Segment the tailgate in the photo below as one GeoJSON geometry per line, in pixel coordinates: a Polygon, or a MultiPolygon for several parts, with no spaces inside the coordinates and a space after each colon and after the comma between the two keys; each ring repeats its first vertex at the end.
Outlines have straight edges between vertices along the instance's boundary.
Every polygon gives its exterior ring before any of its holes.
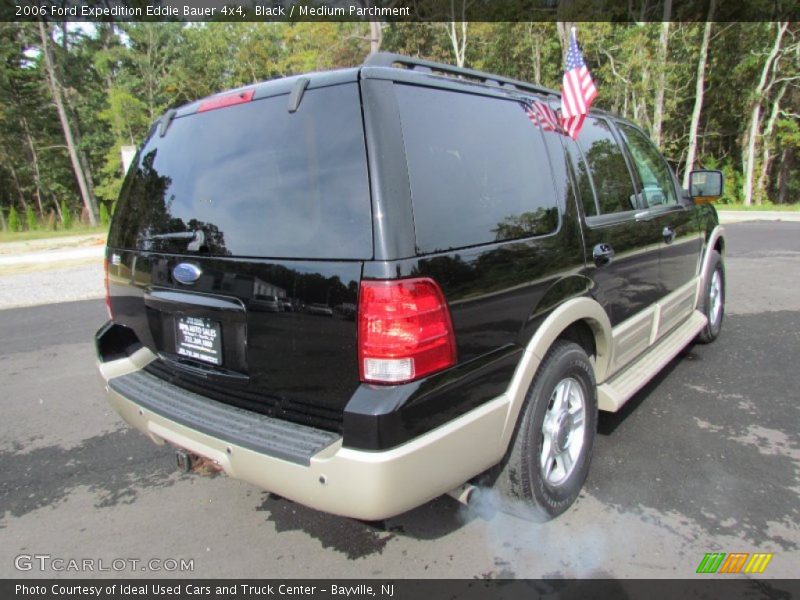
{"type": "Polygon", "coordinates": [[[361,270],[361,262],[305,262],[291,261],[251,263],[229,259],[169,257],[119,250],[109,250],[112,256],[109,267],[109,285],[114,321],[132,329],[142,343],[160,356],[146,370],[184,388],[239,407],[334,431],[340,430],[342,411],[358,385],[355,309],[361,270]],[[188,263],[196,266],[202,273],[190,291],[173,281],[175,266],[188,263]]]}
{"type": "Polygon", "coordinates": [[[179,110],[177,116],[152,129],[126,177],[110,229],[108,254],[111,303],[115,322],[130,327],[142,343],[160,356],[147,370],[187,389],[244,408],[332,430],[340,429],[343,408],[358,385],[355,309],[363,262],[373,256],[370,194],[359,91],[355,81],[317,88],[312,80],[296,110],[289,111],[287,93],[270,94],[270,84],[237,94],[232,104],[218,98],[179,110]]]}

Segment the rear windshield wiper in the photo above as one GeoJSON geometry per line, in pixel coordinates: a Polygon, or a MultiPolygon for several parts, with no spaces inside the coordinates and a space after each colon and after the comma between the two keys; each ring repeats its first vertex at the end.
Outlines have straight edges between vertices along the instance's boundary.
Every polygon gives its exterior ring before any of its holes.
{"type": "Polygon", "coordinates": [[[191,240],[187,247],[187,251],[199,251],[205,241],[205,235],[203,231],[199,229],[194,231],[176,232],[160,234],[144,237],[141,241],[168,240],[191,240]]]}
{"type": "Polygon", "coordinates": [[[153,235],[142,238],[143,241],[149,241],[167,239],[194,239],[196,236],[196,232],[192,231],[185,232],[178,232],[159,234],[153,235]]]}

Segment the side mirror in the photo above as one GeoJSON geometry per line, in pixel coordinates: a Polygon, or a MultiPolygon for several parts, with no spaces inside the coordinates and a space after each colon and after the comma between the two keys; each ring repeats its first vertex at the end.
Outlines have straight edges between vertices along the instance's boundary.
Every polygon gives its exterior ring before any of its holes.
{"type": "Polygon", "coordinates": [[[689,194],[692,198],[695,204],[705,204],[710,203],[722,196],[723,190],[723,176],[720,170],[695,170],[690,172],[689,183],[689,194]]]}

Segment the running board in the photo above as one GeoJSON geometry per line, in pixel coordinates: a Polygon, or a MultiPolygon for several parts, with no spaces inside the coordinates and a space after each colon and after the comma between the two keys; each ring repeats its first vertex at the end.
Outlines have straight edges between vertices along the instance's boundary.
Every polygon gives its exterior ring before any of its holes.
{"type": "Polygon", "coordinates": [[[616,412],[638,391],[656,375],[700,333],[707,323],[707,317],[695,309],[690,317],[627,367],[608,381],[598,386],[598,406],[600,410],[616,412]]]}

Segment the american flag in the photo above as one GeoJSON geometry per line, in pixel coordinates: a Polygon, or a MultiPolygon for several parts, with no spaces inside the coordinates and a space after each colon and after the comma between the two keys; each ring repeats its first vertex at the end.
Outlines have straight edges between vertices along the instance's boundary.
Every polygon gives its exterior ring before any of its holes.
{"type": "Polygon", "coordinates": [[[536,125],[541,127],[545,132],[555,132],[564,133],[557,113],[544,102],[534,101],[530,103],[523,102],[522,107],[531,122],[536,125]]]}
{"type": "Polygon", "coordinates": [[[580,52],[573,28],[566,59],[566,67],[563,79],[562,94],[561,124],[569,136],[576,140],[586,115],[592,102],[597,95],[597,91],[589,71],[580,52]]]}

